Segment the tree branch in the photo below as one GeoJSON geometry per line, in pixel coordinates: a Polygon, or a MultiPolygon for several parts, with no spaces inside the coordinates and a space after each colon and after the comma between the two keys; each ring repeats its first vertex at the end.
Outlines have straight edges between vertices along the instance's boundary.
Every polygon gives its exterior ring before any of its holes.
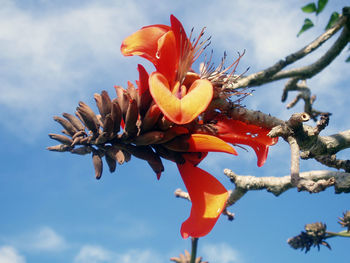
{"type": "Polygon", "coordinates": [[[270,82],[286,78],[295,77],[305,79],[310,78],[322,71],[326,67],[335,59],[346,46],[350,39],[350,32],[349,27],[345,26],[341,34],[333,45],[329,49],[324,55],[315,62],[307,66],[302,67],[288,70],[281,71],[272,76],[268,81],[270,82]]]}
{"type": "Polygon", "coordinates": [[[347,15],[343,15],[335,25],[309,44],[300,50],[289,55],[272,66],[261,71],[239,79],[227,87],[227,90],[233,90],[249,86],[251,87],[258,86],[274,81],[285,78],[295,77],[304,78],[309,78],[315,75],[321,71],[334,60],[334,59],[344,48],[349,40],[350,34],[348,26],[346,26],[349,22],[349,18],[347,15]],[[342,34],[338,38],[336,42],[332,46],[321,58],[311,65],[305,67],[282,71],[281,70],[287,66],[301,59],[315,50],[319,47],[341,29],[343,28],[342,34]]]}
{"type": "MultiPolygon", "coordinates": [[[[334,185],[335,191],[336,193],[340,193],[344,192],[346,193],[350,192],[350,173],[322,170],[317,171],[312,171],[299,173],[302,180],[304,188],[298,189],[302,191],[307,191],[311,193],[316,193],[324,190],[329,187],[334,185]]],[[[281,177],[262,177],[248,176],[238,175],[229,169],[225,169],[224,172],[226,176],[230,178],[231,182],[234,183],[236,188],[241,189],[248,191],[253,190],[261,190],[265,189],[270,192],[277,196],[292,188],[296,186],[292,184],[290,175],[281,177]]]]}

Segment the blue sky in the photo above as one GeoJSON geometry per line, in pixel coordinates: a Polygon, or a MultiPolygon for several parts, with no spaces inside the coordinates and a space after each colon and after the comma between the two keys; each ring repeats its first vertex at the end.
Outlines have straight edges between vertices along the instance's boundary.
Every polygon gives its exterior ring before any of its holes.
{"type": "MultiPolygon", "coordinates": [[[[176,15],[188,31],[193,27],[198,31],[205,25],[207,34],[212,36],[212,47],[217,63],[225,50],[234,59],[239,51],[247,50],[237,70],[243,72],[249,65],[251,74],[270,65],[282,57],[301,48],[320,33],[332,11],[340,11],[347,1],[333,0],[317,20],[311,16],[318,25],[315,29],[295,38],[305,16],[298,8],[309,1],[243,1],[192,1],[193,7],[186,1],[98,1],[0,0],[0,92],[1,146],[0,191],[0,263],[32,263],[51,262],[94,263],[164,262],[190,248],[190,241],[182,239],[179,232],[180,226],[190,213],[190,203],[174,198],[174,189],[184,187],[174,164],[165,161],[166,171],[158,182],[151,169],[143,162],[135,159],[121,166],[112,175],[106,170],[100,181],[95,181],[90,157],[48,152],[44,148],[54,144],[46,134],[61,131],[51,117],[66,111],[72,113],[80,100],[92,106],[94,93],[105,90],[114,95],[113,85],[125,85],[128,80],[134,81],[137,77],[136,65],[141,62],[151,71],[149,63],[136,58],[124,58],[119,49],[122,39],[146,24],[168,23],[170,14],[176,15]]],[[[349,208],[349,198],[346,194],[335,195],[332,188],[322,193],[312,195],[291,190],[277,198],[266,192],[250,192],[231,209],[237,216],[232,223],[222,216],[211,233],[199,241],[199,254],[212,263],[293,262],[347,262],[349,239],[330,239],[333,250],[322,247],[319,253],[315,249],[307,254],[289,248],[286,239],[299,233],[305,224],[318,221],[325,222],[330,230],[340,231],[336,218],[349,208]]],[[[350,128],[344,117],[348,115],[347,96],[342,95],[349,92],[349,65],[343,62],[350,53],[343,52],[335,62],[321,74],[308,82],[317,99],[315,107],[333,113],[330,125],[323,134],[330,134],[350,128]]],[[[269,159],[263,168],[257,168],[254,153],[238,149],[240,156],[234,157],[224,154],[210,154],[200,166],[213,174],[230,190],[232,186],[222,171],[227,167],[240,174],[263,176],[284,176],[289,172],[289,150],[285,142],[281,141],[270,149],[269,159]]],[[[302,111],[301,104],[292,110],[286,110],[280,99],[284,81],[257,88],[253,95],[243,101],[248,108],[264,111],[285,120],[294,112],[302,111]]],[[[325,169],[312,161],[301,161],[301,171],[325,169]]],[[[317,52],[302,63],[308,63],[322,54],[317,52]]],[[[344,151],[343,158],[347,158],[349,151],[344,151]]],[[[325,44],[320,51],[325,50],[329,44],[325,44]]]]}

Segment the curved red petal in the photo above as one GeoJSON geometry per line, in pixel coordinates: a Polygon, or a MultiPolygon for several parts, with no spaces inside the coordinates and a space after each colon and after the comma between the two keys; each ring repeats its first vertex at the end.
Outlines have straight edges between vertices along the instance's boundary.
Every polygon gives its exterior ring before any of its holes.
{"type": "Polygon", "coordinates": [[[173,85],[175,80],[176,74],[176,70],[178,66],[179,59],[178,54],[176,51],[176,43],[174,33],[173,31],[169,31],[159,38],[158,42],[157,59],[158,57],[156,68],[159,73],[163,74],[168,81],[171,87],[173,85]]]}
{"type": "Polygon", "coordinates": [[[228,193],[224,186],[214,177],[205,171],[195,166],[187,161],[183,164],[178,164],[178,168],[190,196],[192,204],[190,216],[181,226],[181,234],[183,238],[192,237],[198,238],[207,235],[212,230],[224,208],[228,197],[228,193]]]}
{"type": "Polygon", "coordinates": [[[247,124],[243,122],[226,118],[227,117],[220,116],[217,121],[216,125],[217,131],[217,136],[227,142],[234,144],[242,144],[247,145],[253,148],[256,154],[258,159],[257,163],[260,168],[265,162],[267,157],[268,151],[268,147],[278,142],[278,138],[272,138],[267,135],[270,130],[259,126],[247,124]]]}
{"type": "Polygon", "coordinates": [[[235,155],[237,155],[237,153],[233,147],[225,142],[225,141],[217,137],[209,135],[203,134],[191,134],[190,138],[186,141],[189,143],[189,148],[186,150],[189,152],[222,152],[229,153],[235,155]]]}
{"type": "Polygon", "coordinates": [[[195,166],[197,166],[208,154],[208,152],[191,152],[187,153],[183,153],[182,155],[186,161],[187,161],[191,163],[195,166]]]}
{"type": "Polygon", "coordinates": [[[148,73],[142,65],[138,64],[139,80],[140,81],[136,81],[136,83],[138,87],[138,95],[139,93],[138,99],[138,103],[139,111],[142,117],[145,115],[152,101],[152,99],[151,95],[149,91],[149,85],[148,81],[149,77],[148,73]]]}
{"type": "Polygon", "coordinates": [[[144,27],[137,31],[123,40],[121,47],[121,53],[125,56],[130,56],[137,55],[145,58],[149,60],[154,64],[157,64],[158,39],[171,29],[169,26],[163,25],[153,25],[151,26],[144,27]]]}
{"type": "Polygon", "coordinates": [[[174,15],[171,15],[170,18],[171,25],[171,29],[174,33],[176,41],[176,45],[178,54],[180,55],[181,51],[183,52],[186,48],[190,48],[191,46],[191,44],[181,23],[174,15]]]}

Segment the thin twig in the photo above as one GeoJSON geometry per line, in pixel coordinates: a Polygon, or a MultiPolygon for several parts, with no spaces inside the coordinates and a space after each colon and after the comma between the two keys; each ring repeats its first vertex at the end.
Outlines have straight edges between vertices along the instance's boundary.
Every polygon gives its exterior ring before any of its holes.
{"type": "Polygon", "coordinates": [[[315,157],[315,160],[329,167],[332,167],[338,169],[342,169],[347,172],[350,172],[350,160],[341,160],[336,158],[336,155],[328,155],[324,156],[319,156],[315,157]]]}
{"type": "MultiPolygon", "coordinates": [[[[337,32],[347,23],[348,19],[346,16],[342,16],[336,25],[328,30],[313,41],[303,48],[287,56],[286,58],[279,61],[272,66],[261,71],[239,79],[234,83],[230,89],[231,90],[249,86],[251,87],[255,86],[259,86],[279,79],[299,76],[302,74],[287,74],[285,73],[277,75],[282,69],[291,64],[301,59],[315,50],[319,47],[337,32]]],[[[344,31],[343,29],[343,34],[337,39],[341,38],[341,40],[336,42],[339,46],[335,49],[334,44],[330,49],[334,49],[331,53],[334,53],[332,57],[335,58],[345,46],[344,41],[348,36],[348,30],[344,31]]],[[[326,66],[333,60],[327,59],[328,63],[326,66]]]]}
{"type": "Polygon", "coordinates": [[[291,169],[290,167],[291,175],[291,182],[293,186],[297,186],[299,182],[300,178],[299,175],[299,171],[300,151],[299,147],[295,138],[291,136],[288,137],[288,142],[290,146],[291,150],[291,169]]]}
{"type": "Polygon", "coordinates": [[[330,64],[340,53],[347,45],[349,41],[350,37],[350,30],[346,27],[344,27],[343,31],[336,41],[329,49],[324,55],[315,62],[307,66],[302,67],[288,70],[280,71],[270,78],[268,82],[270,82],[286,78],[297,77],[305,79],[310,78],[314,76],[320,72],[330,64]]]}

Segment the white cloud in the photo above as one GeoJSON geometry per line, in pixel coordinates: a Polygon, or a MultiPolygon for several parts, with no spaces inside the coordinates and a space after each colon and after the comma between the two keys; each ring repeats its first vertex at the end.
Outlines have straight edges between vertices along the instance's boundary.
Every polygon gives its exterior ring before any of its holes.
{"type": "Polygon", "coordinates": [[[123,254],[118,255],[116,261],[114,262],[123,263],[160,263],[165,261],[160,257],[160,255],[151,250],[131,250],[123,254]]]}
{"type": "Polygon", "coordinates": [[[230,54],[236,55],[234,51],[240,51],[247,49],[246,54],[242,60],[248,60],[255,65],[266,65],[266,63],[274,62],[282,56],[286,55],[288,51],[294,51],[290,50],[297,46],[297,40],[295,36],[298,29],[295,24],[295,18],[300,12],[298,8],[293,9],[289,8],[291,4],[286,1],[275,1],[271,0],[265,1],[250,1],[240,0],[236,1],[216,1],[206,7],[213,13],[220,13],[220,16],[212,19],[208,25],[208,31],[213,32],[213,36],[212,41],[219,44],[222,49],[230,51],[230,54]]]}
{"type": "Polygon", "coordinates": [[[137,239],[141,238],[148,237],[152,236],[154,234],[153,231],[152,227],[147,224],[148,223],[140,222],[132,222],[134,221],[126,223],[122,226],[124,227],[117,231],[119,235],[125,238],[132,239],[137,239]]]}
{"type": "MultiPolygon", "coordinates": [[[[0,105],[7,111],[1,110],[2,119],[6,119],[5,125],[18,133],[28,132],[27,139],[36,134],[46,126],[52,112],[72,110],[91,82],[98,82],[99,75],[104,74],[108,76],[122,76],[127,66],[123,65],[123,72],[119,71],[115,63],[122,58],[119,49],[122,39],[135,30],[144,18],[134,2],[111,5],[102,5],[93,3],[57,10],[53,8],[44,11],[39,15],[33,11],[21,9],[11,1],[6,1],[0,12],[0,68],[1,72],[0,77],[0,105]]],[[[97,87],[101,89],[114,88],[110,87],[97,87]]],[[[136,65],[132,66],[136,73],[136,65]]]]}
{"type": "Polygon", "coordinates": [[[0,248],[0,262],[3,263],[25,263],[26,261],[24,257],[19,254],[17,250],[13,247],[9,246],[3,246],[1,247],[0,248]]]}
{"type": "Polygon", "coordinates": [[[158,254],[150,250],[130,250],[124,253],[119,253],[113,252],[102,247],[95,245],[84,245],[80,250],[74,259],[74,263],[155,263],[159,263],[163,261],[158,254]]]}
{"type": "Polygon", "coordinates": [[[33,249],[40,252],[45,251],[49,252],[52,251],[59,251],[65,248],[66,247],[66,243],[63,237],[61,236],[51,228],[49,227],[43,227],[36,233],[31,237],[31,241],[29,246],[33,249]]]}
{"type": "MultiPolygon", "coordinates": [[[[168,14],[181,9],[181,3],[157,3],[157,9],[152,8],[155,4],[153,0],[146,3],[131,1],[123,3],[104,1],[89,1],[79,5],[64,4],[55,9],[53,3],[48,9],[49,2],[43,1],[32,10],[19,7],[12,1],[3,0],[0,12],[0,83],[0,105],[2,109],[0,118],[4,120],[3,125],[28,141],[34,140],[39,133],[50,124],[52,115],[65,111],[72,112],[78,101],[88,99],[92,102],[92,94],[103,89],[112,89],[114,84],[125,84],[127,74],[131,74],[131,79],[137,77],[135,59],[122,59],[119,49],[122,39],[143,25],[155,23],[168,23],[168,14]],[[108,77],[113,84],[106,86],[97,86],[108,77]],[[96,88],[92,87],[90,83],[96,83],[96,88]]],[[[185,28],[208,26],[209,34],[213,36],[212,41],[215,46],[215,54],[219,56],[227,49],[229,56],[236,56],[236,51],[248,50],[241,61],[238,71],[242,73],[248,65],[252,67],[249,73],[263,69],[288,54],[301,48],[316,36],[317,31],[311,31],[297,39],[296,34],[304,17],[293,1],[252,1],[238,0],[236,1],[217,1],[203,5],[198,5],[195,11],[179,11],[185,28]],[[204,19],[202,14],[221,14],[208,16],[204,19]]],[[[245,103],[254,109],[265,110],[282,118],[289,116],[291,111],[280,111],[286,106],[279,103],[283,81],[278,85],[278,91],[270,86],[268,95],[263,100],[260,94],[246,99],[245,103]]],[[[316,87],[319,82],[325,88],[329,82],[335,86],[347,76],[345,63],[339,63],[331,70],[319,77],[320,81],[310,88],[316,87]]],[[[313,90],[316,94],[324,89],[313,90]]]]}
{"type": "Polygon", "coordinates": [[[82,247],[77,255],[74,260],[74,263],[90,263],[109,262],[113,262],[111,261],[113,257],[113,256],[111,252],[106,250],[101,247],[97,246],[86,245],[82,247]]]}
{"type": "Polygon", "coordinates": [[[203,258],[203,260],[208,261],[211,263],[237,263],[242,262],[242,260],[239,256],[238,252],[226,243],[220,243],[218,244],[205,244],[200,248],[201,254],[200,254],[203,258]]]}
{"type": "Polygon", "coordinates": [[[35,230],[31,231],[15,237],[10,238],[6,238],[5,241],[16,247],[29,252],[41,253],[44,252],[60,252],[68,247],[67,243],[63,237],[50,227],[45,226],[35,230]]]}

